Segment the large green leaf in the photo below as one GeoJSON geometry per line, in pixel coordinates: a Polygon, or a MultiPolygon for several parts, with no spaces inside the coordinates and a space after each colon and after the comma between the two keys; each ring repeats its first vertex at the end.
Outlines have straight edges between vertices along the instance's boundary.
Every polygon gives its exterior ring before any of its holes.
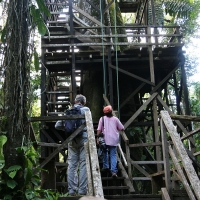
{"type": "Polygon", "coordinates": [[[40,71],[39,70],[39,57],[37,52],[35,48],[34,50],[34,64],[36,72],[40,71]]]}
{"type": "Polygon", "coordinates": [[[45,35],[48,29],[47,28],[45,23],[44,22],[39,9],[36,8],[35,5],[32,5],[30,8],[31,14],[33,18],[33,20],[37,26],[38,30],[41,35],[45,35]]]}
{"type": "Polygon", "coordinates": [[[25,184],[28,184],[31,180],[33,173],[33,171],[29,168],[25,168],[24,173],[25,184]]]}
{"type": "Polygon", "coordinates": [[[40,11],[45,13],[46,16],[47,14],[48,18],[50,16],[50,12],[46,6],[45,7],[44,0],[36,0],[37,3],[40,11]]]}
{"type": "Polygon", "coordinates": [[[8,180],[7,182],[7,186],[12,189],[16,187],[17,186],[17,182],[13,180],[8,180]]]}
{"type": "Polygon", "coordinates": [[[1,40],[4,44],[5,41],[6,36],[5,38],[6,35],[6,26],[4,26],[3,30],[1,32],[1,40]]]}
{"type": "Polygon", "coordinates": [[[0,169],[2,169],[4,167],[5,163],[3,152],[3,147],[7,140],[7,137],[5,135],[1,135],[0,138],[0,169]]]}
{"type": "Polygon", "coordinates": [[[14,178],[18,170],[21,169],[21,166],[17,165],[12,165],[14,166],[11,166],[7,169],[4,170],[8,175],[9,176],[12,178],[14,178]]]}

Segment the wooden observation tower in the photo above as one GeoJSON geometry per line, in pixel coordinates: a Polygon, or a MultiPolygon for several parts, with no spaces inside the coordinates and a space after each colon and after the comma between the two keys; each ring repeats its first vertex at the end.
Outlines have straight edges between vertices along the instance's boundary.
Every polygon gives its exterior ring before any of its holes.
{"type": "MultiPolygon", "coordinates": [[[[156,24],[153,0],[118,1],[114,0],[104,1],[97,6],[90,0],[79,1],[67,0],[46,0],[45,2],[51,13],[50,17],[44,18],[50,33],[42,37],[41,92],[41,128],[40,132],[41,160],[41,167],[49,170],[41,175],[43,188],[56,190],[62,193],[67,193],[66,171],[67,167],[67,144],[70,140],[64,137],[64,133],[57,131],[54,127],[55,121],[64,117],[62,116],[69,104],[73,102],[75,95],[80,93],[85,95],[93,117],[86,116],[86,125],[89,130],[90,142],[94,142],[96,126],[104,105],[111,104],[116,112],[115,113],[123,123],[126,129],[121,135],[121,141],[118,159],[119,177],[115,180],[98,168],[100,175],[100,193],[107,199],[200,199],[199,180],[197,169],[200,165],[196,160],[195,147],[195,141],[191,136],[199,131],[192,129],[191,123],[184,121],[172,120],[170,115],[190,115],[187,86],[184,65],[180,27],[176,26],[161,26],[156,24]],[[128,12],[135,15],[135,23],[121,25],[112,25],[107,18],[109,11],[117,2],[122,13],[128,12]],[[148,5],[152,8],[152,25],[148,21],[148,5]],[[183,143],[186,139],[190,144],[190,150],[184,147],[183,143]],[[92,10],[100,15],[92,16],[92,10]],[[80,6],[80,2],[84,2],[84,8],[80,6]],[[179,188],[182,183],[185,189],[179,188]]],[[[92,196],[97,194],[94,188],[89,191],[92,196]]],[[[71,197],[62,197],[66,200],[71,197]]],[[[91,184],[97,180],[91,180],[91,184]]]]}

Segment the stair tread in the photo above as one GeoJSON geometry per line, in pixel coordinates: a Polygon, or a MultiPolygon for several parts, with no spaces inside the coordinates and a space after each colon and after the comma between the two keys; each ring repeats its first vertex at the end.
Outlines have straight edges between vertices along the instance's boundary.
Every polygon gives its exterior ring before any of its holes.
{"type": "Polygon", "coordinates": [[[110,189],[129,189],[129,187],[127,186],[103,186],[103,189],[107,190],[110,189]]]}
{"type": "Polygon", "coordinates": [[[72,93],[71,91],[49,91],[45,93],[49,94],[59,94],[72,93]]]}
{"type": "Polygon", "coordinates": [[[67,64],[72,63],[68,60],[63,60],[65,61],[46,61],[45,64],[48,65],[61,64],[67,64]]]}
{"type": "Polygon", "coordinates": [[[71,103],[67,102],[47,102],[47,104],[61,105],[67,105],[71,103]]]}
{"type": "Polygon", "coordinates": [[[115,179],[120,180],[124,180],[126,178],[122,177],[115,177],[117,178],[109,177],[102,177],[102,180],[117,180],[115,179]]]}

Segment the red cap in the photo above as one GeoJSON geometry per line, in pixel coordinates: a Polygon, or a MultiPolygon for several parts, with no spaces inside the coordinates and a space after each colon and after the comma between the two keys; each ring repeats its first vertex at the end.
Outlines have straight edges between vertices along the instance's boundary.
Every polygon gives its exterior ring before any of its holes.
{"type": "Polygon", "coordinates": [[[108,113],[112,112],[112,106],[109,105],[109,106],[104,107],[103,111],[104,113],[108,113]]]}

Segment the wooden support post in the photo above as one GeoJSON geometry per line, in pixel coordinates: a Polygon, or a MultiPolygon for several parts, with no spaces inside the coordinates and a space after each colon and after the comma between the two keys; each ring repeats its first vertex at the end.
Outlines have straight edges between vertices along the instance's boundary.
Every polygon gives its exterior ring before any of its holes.
{"type": "Polygon", "coordinates": [[[167,136],[166,132],[166,128],[165,127],[162,118],[160,122],[161,130],[162,140],[163,146],[162,144],[163,157],[164,163],[165,179],[165,184],[170,197],[172,198],[172,186],[170,173],[170,169],[169,156],[168,145],[166,136],[167,136]]]}
{"type": "Polygon", "coordinates": [[[177,132],[175,126],[174,126],[169,114],[168,113],[167,111],[161,111],[161,116],[168,131],[170,135],[174,145],[181,160],[184,168],[187,174],[189,180],[196,195],[197,199],[200,199],[200,181],[198,177],[190,159],[188,155],[182,142],[181,141],[180,137],[177,132]]]}
{"type": "MultiPolygon", "coordinates": [[[[74,100],[77,93],[76,83],[75,70],[76,70],[75,67],[76,69],[75,64],[75,59],[74,44],[74,40],[72,37],[71,40],[70,39],[72,45],[71,48],[72,61],[71,65],[72,63],[71,68],[71,76],[72,92],[72,99],[70,100],[74,100]]],[[[72,1],[73,0],[70,0],[69,2],[69,6],[70,22],[70,34],[73,35],[74,35],[74,31],[73,18],[73,13],[72,6],[73,8],[72,1]]]]}
{"type": "MultiPolygon", "coordinates": [[[[158,121],[157,104],[157,100],[155,99],[153,99],[153,109],[152,107],[153,113],[154,128],[154,132],[155,142],[159,142],[160,141],[159,137],[158,126],[158,121]]],[[[152,45],[149,45],[148,48],[149,55],[150,71],[151,82],[155,84],[155,80],[154,67],[153,54],[152,49],[152,45]]],[[[161,149],[158,145],[156,148],[156,159],[157,161],[161,161],[161,149]]],[[[157,170],[160,171],[162,171],[162,167],[159,163],[157,166],[157,170]]],[[[148,34],[152,35],[151,34],[151,27],[148,27],[148,34]]],[[[150,5],[152,6],[152,12],[153,12],[154,5],[150,5]]],[[[151,43],[151,38],[150,39],[149,37],[148,42],[151,43]]],[[[153,3],[153,0],[151,0],[151,3],[153,3]]],[[[155,13],[153,13],[151,14],[155,15],[155,13]]],[[[152,89],[154,88],[153,86],[152,89]]],[[[152,16],[154,17],[156,16],[152,16]]]]}
{"type": "Polygon", "coordinates": [[[102,186],[102,182],[101,177],[99,164],[97,152],[95,137],[94,132],[93,126],[91,113],[90,111],[86,111],[85,114],[87,129],[89,145],[90,158],[92,162],[91,163],[91,169],[93,181],[94,195],[94,196],[104,198],[103,190],[102,186]]]}
{"type": "Polygon", "coordinates": [[[173,163],[178,173],[179,177],[183,184],[185,189],[187,192],[190,199],[191,200],[196,200],[196,198],[195,198],[191,189],[184,174],[183,170],[182,170],[180,165],[179,164],[177,159],[170,145],[169,147],[169,152],[171,157],[173,161],[173,163]]]}
{"type": "Polygon", "coordinates": [[[89,196],[93,196],[94,194],[94,190],[93,186],[91,169],[90,163],[92,162],[90,159],[89,146],[89,142],[85,143],[84,146],[85,153],[86,163],[87,174],[88,182],[88,194],[89,196]]]}

